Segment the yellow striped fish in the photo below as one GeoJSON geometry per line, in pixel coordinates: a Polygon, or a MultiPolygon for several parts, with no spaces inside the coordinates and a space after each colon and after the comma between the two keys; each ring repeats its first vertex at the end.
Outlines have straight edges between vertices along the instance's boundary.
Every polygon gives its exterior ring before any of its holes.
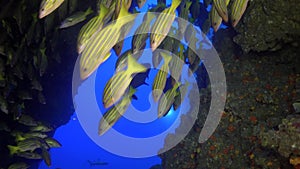
{"type": "Polygon", "coordinates": [[[188,80],[187,82],[186,80],[185,83],[182,87],[181,85],[179,89],[180,94],[177,95],[174,99],[173,106],[174,110],[178,110],[177,109],[181,104],[188,90],[189,84],[188,80]]]}
{"type": "MultiPolygon", "coordinates": [[[[180,13],[179,17],[183,18],[184,20],[188,20],[188,16],[190,11],[189,9],[192,3],[191,1],[185,1],[185,3],[183,4],[181,4],[180,13]]],[[[181,36],[183,34],[185,29],[187,25],[187,22],[179,22],[178,24],[181,36]]]]}
{"type": "MultiPolygon", "coordinates": [[[[219,14],[217,10],[215,5],[213,5],[211,11],[211,23],[214,30],[216,32],[219,28],[222,22],[222,18],[219,14]]],[[[227,7],[230,1],[231,0],[225,0],[226,6],[227,7]]],[[[228,17],[227,16],[227,21],[223,20],[226,22],[228,21],[228,17]]]]}
{"type": "Polygon", "coordinates": [[[125,37],[128,33],[132,27],[134,25],[130,23],[127,24],[125,24],[122,28],[119,38],[119,42],[117,42],[115,46],[114,45],[113,49],[118,57],[119,56],[120,56],[122,50],[125,37]]]}
{"type": "Polygon", "coordinates": [[[50,14],[51,13],[57,8],[65,1],[63,0],[43,0],[41,3],[39,11],[39,17],[40,19],[50,14]]]}
{"type": "Polygon", "coordinates": [[[127,58],[128,65],[127,69],[123,71],[117,72],[106,84],[103,95],[102,100],[105,108],[107,108],[111,106],[117,102],[123,95],[130,84],[133,78],[132,75],[136,73],[139,73],[144,72],[148,69],[142,65],[141,65],[130,55],[128,55],[128,60],[127,58]]]}
{"type": "Polygon", "coordinates": [[[154,19],[155,16],[156,15],[150,12],[146,12],[148,13],[144,16],[143,22],[136,30],[134,35],[132,39],[132,53],[134,54],[145,48],[146,44],[146,41],[148,37],[148,33],[150,29],[150,24],[153,19],[154,19]]]}
{"type": "Polygon", "coordinates": [[[232,5],[231,14],[231,18],[232,26],[235,27],[241,18],[246,9],[248,1],[249,0],[234,0],[232,5]]]}
{"type": "Polygon", "coordinates": [[[89,41],[86,46],[81,55],[80,62],[80,75],[82,79],[86,79],[89,76],[97,69],[100,64],[107,60],[110,54],[110,51],[112,48],[117,42],[120,36],[121,32],[122,26],[129,22],[133,21],[135,18],[135,16],[128,13],[124,6],[122,6],[119,17],[115,22],[107,26],[100,31],[96,33],[95,34],[89,41]],[[127,19],[122,19],[125,15],[127,19]]]}
{"type": "Polygon", "coordinates": [[[158,47],[165,38],[169,31],[175,18],[175,11],[181,2],[181,0],[173,0],[173,1],[170,7],[166,9],[161,13],[160,14],[157,19],[154,23],[151,30],[150,43],[152,50],[153,51],[158,47]]]}
{"type": "Polygon", "coordinates": [[[224,21],[227,22],[228,22],[228,14],[227,9],[226,0],[213,0],[213,5],[217,11],[219,15],[220,16],[221,16],[224,21]]]}
{"type": "MultiPolygon", "coordinates": [[[[118,58],[115,65],[115,72],[119,72],[120,71],[125,70],[125,69],[127,66],[127,61],[128,55],[131,55],[132,54],[131,49],[130,49],[126,51],[119,57],[118,58]]],[[[137,58],[136,60],[138,60],[137,58]]]]}
{"type": "MultiPolygon", "coordinates": [[[[177,58],[172,58],[170,65],[170,70],[172,77],[176,83],[178,80],[179,82],[180,76],[182,73],[182,69],[184,62],[184,47],[181,43],[180,46],[180,50],[177,58]]],[[[175,84],[174,81],[173,84],[175,84]]]]}
{"type": "Polygon", "coordinates": [[[127,109],[132,99],[133,94],[136,92],[136,89],[135,89],[131,87],[130,86],[129,93],[124,96],[121,101],[106,112],[99,122],[98,133],[100,136],[102,135],[110,129],[125,112],[127,109]]]}
{"type": "Polygon", "coordinates": [[[108,10],[102,3],[100,6],[100,11],[99,15],[98,15],[94,17],[86,24],[82,27],[79,33],[77,41],[77,51],[79,54],[82,53],[82,52],[85,47],[87,43],[94,33],[101,30],[103,26],[104,23],[103,22],[104,17],[107,15],[108,11],[108,10]]]}
{"type": "Polygon", "coordinates": [[[161,98],[159,101],[158,110],[158,118],[160,118],[166,114],[170,109],[174,101],[174,98],[178,95],[177,88],[178,88],[180,84],[178,83],[176,83],[172,88],[167,91],[166,92],[161,98]]]}
{"type": "Polygon", "coordinates": [[[168,65],[171,60],[172,57],[168,54],[162,52],[160,53],[164,60],[164,63],[161,68],[158,72],[156,76],[155,77],[152,87],[152,95],[155,102],[157,102],[161,96],[165,87],[168,73],[169,71],[169,67],[168,65]]]}
{"type": "Polygon", "coordinates": [[[118,0],[120,1],[116,1],[115,4],[115,9],[114,14],[112,19],[115,20],[117,17],[118,19],[119,12],[120,14],[121,6],[124,5],[126,6],[124,7],[128,10],[130,8],[132,0],[118,0]]]}

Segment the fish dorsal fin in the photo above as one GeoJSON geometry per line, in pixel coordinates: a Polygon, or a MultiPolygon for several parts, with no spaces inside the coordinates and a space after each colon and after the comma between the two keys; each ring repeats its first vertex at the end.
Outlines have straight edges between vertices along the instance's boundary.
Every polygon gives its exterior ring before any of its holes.
{"type": "Polygon", "coordinates": [[[164,65],[168,65],[172,58],[170,55],[164,52],[161,52],[161,56],[163,57],[164,61],[164,65]]]}

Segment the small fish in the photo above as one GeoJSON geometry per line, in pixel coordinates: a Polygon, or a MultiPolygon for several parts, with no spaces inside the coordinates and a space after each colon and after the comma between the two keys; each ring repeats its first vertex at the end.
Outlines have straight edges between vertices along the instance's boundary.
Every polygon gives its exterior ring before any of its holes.
{"type": "Polygon", "coordinates": [[[48,138],[45,139],[45,141],[49,146],[51,148],[58,148],[62,146],[61,143],[60,143],[56,140],[53,138],[48,137],[48,138]]]}
{"type": "Polygon", "coordinates": [[[23,162],[16,162],[18,163],[14,163],[9,166],[8,169],[28,169],[30,166],[27,164],[23,162]]]}
{"type": "Polygon", "coordinates": [[[38,148],[41,148],[41,144],[39,140],[35,139],[31,138],[33,139],[27,139],[20,142],[18,142],[17,146],[7,145],[9,146],[7,146],[10,152],[10,155],[13,155],[18,153],[21,152],[31,151],[31,152],[38,148]]]}
{"type": "Polygon", "coordinates": [[[188,47],[187,51],[186,54],[187,52],[187,57],[190,65],[191,65],[195,62],[196,58],[197,57],[198,57],[196,53],[192,50],[192,47],[195,51],[196,49],[196,38],[193,37],[190,41],[188,47]]]}
{"type": "Polygon", "coordinates": [[[213,5],[217,11],[219,15],[225,22],[228,22],[228,17],[227,6],[227,2],[225,2],[229,0],[213,0],[213,5]]]}
{"type": "Polygon", "coordinates": [[[104,91],[102,99],[105,108],[107,108],[116,103],[123,95],[131,82],[133,78],[132,75],[136,73],[139,73],[144,72],[148,69],[142,65],[141,65],[134,59],[132,55],[128,55],[128,66],[126,70],[118,72],[107,82],[104,91]]]}
{"type": "Polygon", "coordinates": [[[28,159],[42,159],[42,156],[40,154],[32,152],[20,152],[16,154],[17,156],[22,157],[28,159]]]}
{"type": "Polygon", "coordinates": [[[49,136],[45,134],[40,132],[28,132],[24,133],[20,132],[15,132],[12,134],[15,138],[15,141],[18,142],[28,139],[33,138],[39,138],[43,139],[49,136]]]}
{"type": "Polygon", "coordinates": [[[42,91],[43,89],[42,85],[40,83],[37,79],[33,79],[31,82],[31,86],[33,86],[30,88],[38,91],[42,91]]]}
{"type": "Polygon", "coordinates": [[[37,95],[39,103],[44,104],[46,104],[46,99],[42,92],[40,90],[38,93],[38,97],[37,95]]]}
{"type": "Polygon", "coordinates": [[[63,0],[42,0],[40,7],[39,13],[39,17],[40,19],[50,14],[51,13],[57,8],[65,1],[63,0]]]}
{"type": "Polygon", "coordinates": [[[158,118],[160,118],[166,114],[170,109],[174,101],[174,98],[178,95],[177,88],[178,88],[180,84],[178,83],[176,83],[171,89],[167,90],[165,94],[160,98],[158,108],[158,118]]]}
{"type": "Polygon", "coordinates": [[[59,28],[61,29],[64,28],[70,27],[79,23],[85,20],[87,16],[91,14],[92,12],[93,14],[93,10],[90,8],[88,8],[85,12],[81,11],[77,12],[64,20],[61,24],[59,28]]]}
{"type": "Polygon", "coordinates": [[[86,47],[82,53],[80,59],[80,73],[81,79],[85,79],[93,73],[100,65],[102,63],[108,59],[110,55],[110,51],[112,47],[116,44],[120,36],[122,26],[134,20],[135,19],[134,15],[129,14],[125,8],[126,7],[122,6],[119,17],[122,17],[127,16],[126,19],[117,19],[116,22],[107,26],[103,29],[95,34],[92,39],[88,42],[86,47]]]}
{"type": "Polygon", "coordinates": [[[138,7],[141,9],[144,5],[146,1],[147,0],[137,0],[138,7]]]}
{"type": "Polygon", "coordinates": [[[189,77],[192,73],[196,72],[199,67],[199,65],[201,61],[200,57],[196,56],[192,65],[191,63],[189,66],[190,71],[189,72],[189,77]]]}
{"type": "Polygon", "coordinates": [[[200,2],[197,0],[193,0],[192,3],[191,7],[190,8],[191,15],[193,20],[195,20],[200,17],[200,8],[201,10],[200,2]]]}
{"type": "Polygon", "coordinates": [[[98,7],[101,3],[102,4],[104,5],[108,8],[112,6],[113,3],[114,5],[114,0],[98,0],[98,3],[97,1],[98,7]]]}
{"type": "Polygon", "coordinates": [[[161,96],[165,87],[168,73],[169,71],[169,67],[168,65],[171,60],[172,57],[168,54],[162,52],[160,53],[164,59],[164,63],[161,68],[156,75],[152,86],[152,95],[155,102],[157,102],[161,96]]]}
{"type": "Polygon", "coordinates": [[[189,84],[188,80],[187,82],[186,80],[184,85],[179,87],[180,94],[177,95],[174,99],[173,106],[174,110],[178,110],[177,109],[181,104],[188,90],[189,84]],[[181,97],[182,95],[182,99],[181,97]]]}
{"type": "Polygon", "coordinates": [[[51,158],[50,153],[46,150],[48,149],[42,148],[42,157],[46,165],[49,167],[51,166],[51,158]]]}
{"type": "MultiPolygon", "coordinates": [[[[183,1],[185,2],[181,4],[180,7],[180,13],[179,17],[180,17],[185,20],[188,20],[188,18],[190,11],[189,9],[192,3],[191,1],[183,1]]],[[[181,35],[182,34],[184,33],[184,29],[186,28],[186,23],[188,22],[179,22],[178,24],[181,35]]]]}
{"type": "Polygon", "coordinates": [[[43,75],[45,72],[48,66],[48,58],[46,54],[46,48],[41,48],[40,51],[40,59],[39,68],[40,76],[44,76],[43,75]]]}
{"type": "Polygon", "coordinates": [[[182,73],[182,69],[184,62],[184,47],[181,43],[180,46],[180,50],[178,56],[179,57],[173,58],[172,59],[170,63],[170,70],[172,78],[176,81],[175,82],[179,81],[180,77],[180,76],[182,73]]]}
{"type": "Polygon", "coordinates": [[[98,133],[100,136],[102,135],[112,127],[123,114],[124,114],[128,107],[132,99],[133,94],[136,92],[136,89],[133,89],[131,86],[127,95],[126,93],[122,100],[106,112],[99,122],[98,133]]]}
{"type": "Polygon", "coordinates": [[[19,123],[27,126],[33,126],[31,127],[36,126],[38,125],[38,122],[33,119],[33,118],[28,115],[22,114],[18,120],[19,123]]]}
{"type": "Polygon", "coordinates": [[[53,130],[52,128],[41,123],[38,123],[38,125],[30,128],[30,131],[41,132],[49,132],[53,130]]]}
{"type": "Polygon", "coordinates": [[[144,17],[143,22],[136,30],[132,39],[132,53],[135,54],[139,52],[139,51],[144,49],[146,45],[146,40],[147,40],[150,29],[150,24],[153,19],[154,19],[155,15],[152,13],[151,12],[147,12],[144,17]]]}
{"type": "Polygon", "coordinates": [[[6,100],[6,99],[1,96],[0,97],[0,109],[3,113],[8,114],[8,104],[6,100]]]}
{"type": "Polygon", "coordinates": [[[100,7],[100,14],[94,17],[87,23],[82,27],[79,33],[77,41],[77,51],[80,55],[84,49],[87,43],[90,39],[96,32],[101,30],[104,24],[104,20],[103,22],[104,17],[108,14],[109,10],[105,6],[101,4],[100,7]]]}
{"type": "Polygon", "coordinates": [[[233,27],[235,27],[238,23],[246,9],[247,5],[249,0],[233,0],[233,2],[231,10],[231,22],[233,27]]]}
{"type": "Polygon", "coordinates": [[[154,23],[152,27],[151,32],[152,32],[150,38],[150,45],[153,51],[158,47],[165,38],[167,35],[170,29],[175,18],[175,11],[181,2],[181,0],[173,0],[173,1],[170,7],[166,9],[161,13],[160,14],[157,19],[154,23]]]}

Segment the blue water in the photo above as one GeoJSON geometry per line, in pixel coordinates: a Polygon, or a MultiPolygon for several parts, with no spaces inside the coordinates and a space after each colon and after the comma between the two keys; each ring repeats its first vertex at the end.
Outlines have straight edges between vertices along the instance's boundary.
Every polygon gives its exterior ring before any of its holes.
{"type": "MultiPolygon", "coordinates": [[[[49,168],[58,169],[79,169],[92,168],[115,169],[148,169],[152,166],[161,163],[161,159],[157,156],[145,158],[128,158],[115,155],[103,149],[94,142],[85,132],[79,122],[79,121],[75,112],[69,122],[69,123],[57,129],[54,136],[63,146],[62,148],[52,149],[50,151],[52,162],[52,166],[49,168]],[[90,162],[99,163],[99,165],[91,165],[90,162]]],[[[178,123],[178,112],[171,109],[165,117],[154,121],[142,123],[131,122],[127,117],[130,117],[130,114],[123,114],[126,117],[121,117],[113,127],[117,131],[130,137],[143,138],[154,136],[166,130],[175,123],[178,123]]],[[[112,51],[112,56],[98,69],[95,83],[96,87],[95,91],[97,102],[101,103],[103,89],[105,84],[113,74],[114,64],[117,58],[112,51]]],[[[143,111],[149,110],[153,103],[149,99],[150,91],[151,87],[151,83],[155,77],[156,71],[150,71],[149,77],[146,79],[146,83],[150,84],[149,86],[145,85],[140,86],[135,94],[138,98],[137,100],[133,100],[132,104],[135,109],[143,111]]],[[[156,0],[148,0],[141,11],[146,11],[149,5],[156,4],[156,0]]],[[[130,48],[131,38],[130,38],[125,41],[122,53],[130,48]]],[[[42,161],[39,167],[41,169],[48,169],[49,167],[42,161]]],[[[103,113],[107,110],[99,103],[99,108],[103,113]]],[[[167,5],[170,5],[171,1],[167,0],[167,5]]],[[[145,47],[149,49],[149,44],[145,47]]],[[[188,109],[189,105],[184,106],[188,109]]],[[[163,139],[161,145],[161,148],[163,145],[163,139]]],[[[184,100],[188,102],[188,99],[184,100]]]]}

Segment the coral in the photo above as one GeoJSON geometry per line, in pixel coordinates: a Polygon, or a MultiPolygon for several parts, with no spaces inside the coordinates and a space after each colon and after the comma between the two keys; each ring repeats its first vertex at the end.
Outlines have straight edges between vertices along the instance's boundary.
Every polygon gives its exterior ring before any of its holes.
{"type": "Polygon", "coordinates": [[[297,0],[290,0],[286,1],[278,0],[264,0],[260,1],[251,1],[247,10],[241,22],[237,25],[236,30],[238,34],[234,39],[235,42],[241,46],[244,52],[254,51],[258,52],[265,51],[275,51],[280,49],[284,47],[284,45],[289,44],[297,46],[299,45],[297,41],[300,35],[300,19],[299,15],[300,7],[297,0]]]}
{"type": "Polygon", "coordinates": [[[292,155],[300,155],[300,141],[299,143],[300,137],[300,116],[292,116],[282,120],[282,124],[278,125],[279,129],[278,131],[271,130],[266,132],[262,132],[260,135],[262,142],[263,146],[272,148],[279,152],[282,156],[286,157],[290,157],[292,155]]]}

